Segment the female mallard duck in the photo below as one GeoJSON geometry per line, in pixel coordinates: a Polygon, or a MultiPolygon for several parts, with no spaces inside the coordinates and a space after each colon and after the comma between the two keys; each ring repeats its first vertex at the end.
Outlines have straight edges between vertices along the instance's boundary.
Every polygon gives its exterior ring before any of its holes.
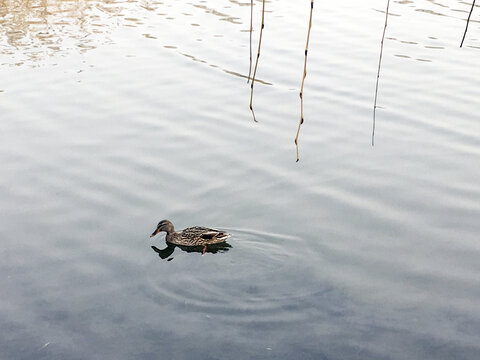
{"type": "Polygon", "coordinates": [[[224,242],[230,235],[223,231],[198,226],[187,228],[179,232],[175,232],[173,224],[168,220],[163,220],[158,223],[157,227],[150,237],[152,237],[163,231],[167,233],[166,238],[167,243],[182,246],[196,247],[203,246],[203,252],[205,252],[207,245],[216,244],[224,242]]]}

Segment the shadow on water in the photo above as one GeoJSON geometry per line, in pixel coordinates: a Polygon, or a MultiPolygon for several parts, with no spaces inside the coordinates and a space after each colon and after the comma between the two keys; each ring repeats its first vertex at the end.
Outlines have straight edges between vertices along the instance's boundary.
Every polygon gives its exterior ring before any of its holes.
{"type": "MultiPolygon", "coordinates": [[[[193,246],[195,247],[177,245],[166,242],[167,246],[163,249],[160,249],[155,246],[151,246],[154,252],[156,252],[161,259],[165,259],[169,261],[173,260],[173,257],[170,257],[174,252],[177,247],[186,252],[191,253],[198,253],[203,254],[203,246],[193,246]]],[[[219,253],[224,253],[228,251],[233,247],[229,244],[227,242],[223,242],[223,243],[207,245],[205,253],[210,253],[214,254],[219,253]]]]}

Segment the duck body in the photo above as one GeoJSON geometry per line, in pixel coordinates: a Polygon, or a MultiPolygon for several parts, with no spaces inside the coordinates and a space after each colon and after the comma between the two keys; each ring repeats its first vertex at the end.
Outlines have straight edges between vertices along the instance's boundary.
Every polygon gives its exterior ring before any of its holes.
{"type": "Polygon", "coordinates": [[[201,246],[211,244],[216,244],[220,243],[225,242],[229,235],[225,232],[210,228],[202,227],[194,226],[196,227],[190,227],[185,229],[180,232],[175,232],[172,234],[167,234],[166,239],[167,242],[177,245],[186,246],[201,246]]]}
{"type": "Polygon", "coordinates": [[[152,237],[163,231],[167,233],[166,238],[167,243],[169,243],[180,246],[193,247],[204,246],[214,244],[224,243],[230,235],[223,231],[215,229],[196,226],[187,228],[179,232],[176,232],[172,223],[168,220],[161,220],[150,237],[152,237]]]}

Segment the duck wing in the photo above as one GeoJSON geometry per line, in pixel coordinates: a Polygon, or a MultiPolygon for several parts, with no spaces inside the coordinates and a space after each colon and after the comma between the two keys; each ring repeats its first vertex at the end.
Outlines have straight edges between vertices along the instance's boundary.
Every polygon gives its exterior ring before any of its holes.
{"type": "Polygon", "coordinates": [[[185,229],[181,232],[182,240],[191,244],[192,245],[198,245],[219,243],[224,241],[230,236],[226,232],[214,229],[202,227],[193,227],[185,229]]]}
{"type": "Polygon", "coordinates": [[[187,238],[201,238],[203,233],[207,233],[212,231],[214,230],[209,228],[196,226],[194,227],[187,228],[182,231],[181,232],[182,237],[187,238]]]}
{"type": "Polygon", "coordinates": [[[221,242],[226,240],[230,235],[226,232],[212,229],[209,229],[209,230],[202,233],[201,237],[206,240],[208,241],[217,242],[221,242]]]}
{"type": "Polygon", "coordinates": [[[219,236],[220,232],[216,231],[206,231],[200,234],[201,238],[208,240],[213,239],[219,236]]]}

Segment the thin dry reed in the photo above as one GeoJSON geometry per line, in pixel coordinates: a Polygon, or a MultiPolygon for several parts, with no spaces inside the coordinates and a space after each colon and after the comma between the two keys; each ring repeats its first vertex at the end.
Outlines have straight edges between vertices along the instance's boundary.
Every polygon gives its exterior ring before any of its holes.
{"type": "Polygon", "coordinates": [[[250,13],[250,29],[249,34],[250,32],[249,46],[250,52],[250,56],[249,60],[250,60],[249,66],[249,70],[247,82],[247,84],[250,80],[252,65],[252,41],[253,23],[253,0],[251,0],[250,13]]]}
{"type": "Polygon", "coordinates": [[[377,74],[376,85],[374,102],[373,113],[373,117],[372,138],[372,146],[374,146],[374,139],[376,120],[377,97],[378,93],[379,80],[383,50],[384,40],[387,26],[389,11],[389,6],[390,0],[387,0],[387,4],[385,14],[385,21],[382,38],[381,41],[381,47],[379,57],[377,74]]]}
{"type": "Polygon", "coordinates": [[[295,139],[297,162],[299,161],[299,155],[298,140],[300,128],[304,121],[303,108],[303,94],[304,82],[306,77],[306,73],[307,59],[309,42],[311,26],[312,26],[312,16],[313,12],[314,0],[311,0],[311,7],[310,12],[308,29],[306,43],[305,51],[304,66],[302,79],[300,93],[299,93],[301,101],[301,110],[300,119],[295,139]]]}
{"type": "Polygon", "coordinates": [[[265,3],[265,0],[262,0],[262,22],[259,37],[259,41],[258,45],[257,56],[253,74],[251,86],[250,105],[250,109],[252,113],[254,122],[257,122],[253,108],[253,90],[255,81],[256,73],[258,65],[258,61],[260,56],[260,51],[261,47],[262,37],[264,26],[265,3]]]}
{"type": "Polygon", "coordinates": [[[468,28],[470,20],[471,15],[475,6],[475,0],[473,0],[472,6],[468,17],[466,27],[463,36],[460,46],[460,49],[463,45],[463,41],[464,43],[465,38],[468,28]]]}

